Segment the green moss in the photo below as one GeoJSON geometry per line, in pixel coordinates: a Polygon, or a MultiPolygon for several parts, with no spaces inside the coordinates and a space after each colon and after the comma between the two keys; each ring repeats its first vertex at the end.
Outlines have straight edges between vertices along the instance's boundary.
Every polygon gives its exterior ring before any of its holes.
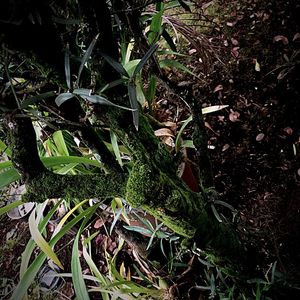
{"type": "Polygon", "coordinates": [[[107,197],[123,196],[125,192],[125,187],[127,179],[126,175],[122,173],[102,174],[80,175],[61,175],[48,172],[44,172],[39,176],[30,181],[27,187],[27,191],[23,198],[28,201],[39,202],[43,202],[48,198],[71,197],[81,199],[91,198],[96,197],[102,199],[109,198],[107,197]]]}

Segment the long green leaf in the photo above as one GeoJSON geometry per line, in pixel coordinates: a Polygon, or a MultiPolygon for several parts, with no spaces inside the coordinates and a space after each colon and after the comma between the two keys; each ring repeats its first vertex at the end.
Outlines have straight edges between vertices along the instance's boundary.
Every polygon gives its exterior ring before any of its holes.
{"type": "Polygon", "coordinates": [[[30,105],[36,104],[45,99],[50,98],[51,98],[57,95],[58,94],[54,91],[49,91],[51,92],[46,92],[29,98],[25,100],[21,103],[21,108],[26,108],[30,105]]]}
{"type": "Polygon", "coordinates": [[[187,73],[196,77],[197,77],[197,75],[191,71],[185,66],[179,62],[175,60],[167,59],[163,59],[165,60],[160,60],[159,63],[160,67],[163,68],[169,67],[181,70],[187,73]]]}
{"type": "Polygon", "coordinates": [[[123,163],[121,157],[120,150],[118,145],[117,138],[116,134],[111,130],[110,131],[111,144],[117,160],[121,167],[122,165],[123,167],[123,163]]]}
{"type": "Polygon", "coordinates": [[[67,44],[65,52],[64,62],[65,64],[65,71],[66,81],[68,89],[71,89],[71,78],[70,63],[69,48],[69,44],[67,44]]]}
{"type": "Polygon", "coordinates": [[[173,52],[177,52],[177,50],[176,46],[173,41],[172,37],[170,35],[165,28],[162,33],[162,35],[165,40],[169,46],[170,48],[173,52]]]}
{"type": "Polygon", "coordinates": [[[79,69],[77,78],[76,82],[76,86],[78,86],[80,80],[81,74],[83,70],[84,66],[90,57],[94,48],[95,45],[99,36],[99,34],[97,34],[95,38],[93,40],[89,46],[82,59],[81,62],[79,69]]]}
{"type": "MultiPolygon", "coordinates": [[[[31,264],[27,269],[19,283],[16,288],[10,300],[18,300],[22,299],[27,290],[44,262],[46,258],[45,253],[41,252],[34,260],[31,264]]],[[[90,207],[75,217],[69,222],[65,225],[63,229],[58,232],[51,240],[49,243],[50,246],[53,247],[61,237],[65,235],[71,228],[89,213],[92,213],[99,207],[100,203],[93,206],[94,207],[90,207]]]]}
{"type": "Polygon", "coordinates": [[[161,10],[155,14],[152,18],[151,24],[150,25],[150,29],[148,35],[148,39],[150,44],[153,44],[157,42],[158,41],[163,30],[162,23],[163,10],[161,10]]]}
{"type": "Polygon", "coordinates": [[[36,209],[34,209],[31,214],[28,222],[31,235],[31,236],[35,242],[40,248],[47,256],[49,258],[57,265],[62,269],[64,269],[56,254],[53,251],[49,245],[43,237],[38,228],[38,224],[36,221],[35,217],[36,209]]]}
{"type": "Polygon", "coordinates": [[[4,153],[9,157],[11,157],[12,153],[10,148],[0,139],[0,150],[3,154],[4,153]]]}
{"type": "Polygon", "coordinates": [[[192,116],[189,117],[189,118],[185,120],[176,137],[175,144],[175,148],[176,152],[178,152],[180,148],[180,142],[182,134],[185,128],[192,120],[192,116]]]}
{"type": "Polygon", "coordinates": [[[87,214],[81,225],[79,230],[76,235],[73,245],[71,262],[71,266],[72,278],[75,291],[77,300],[87,300],[89,299],[89,295],[85,284],[82,272],[82,270],[79,257],[79,251],[78,247],[79,241],[81,234],[87,223],[92,216],[92,213],[88,213],[90,214],[87,214]]]}
{"type": "Polygon", "coordinates": [[[130,103],[132,109],[133,123],[136,129],[137,130],[138,130],[139,122],[139,109],[137,97],[135,82],[129,81],[128,86],[128,92],[130,103]]]}
{"type": "Polygon", "coordinates": [[[63,132],[60,130],[59,130],[55,132],[54,131],[53,136],[52,136],[58,151],[60,155],[69,156],[69,154],[67,146],[65,142],[65,140],[63,136],[63,132]]]}
{"type": "Polygon", "coordinates": [[[140,61],[136,67],[133,73],[133,77],[135,77],[141,70],[150,57],[151,57],[158,48],[158,44],[155,44],[150,47],[150,48],[146,53],[142,59],[140,61]]]}
{"type": "Polygon", "coordinates": [[[116,61],[108,55],[107,55],[103,53],[101,53],[101,54],[106,61],[120,74],[127,78],[129,78],[129,76],[127,72],[124,68],[120,63],[116,61]]]}
{"type": "Polygon", "coordinates": [[[13,209],[24,203],[22,200],[17,200],[19,201],[16,201],[6,205],[5,206],[0,208],[0,216],[1,216],[6,213],[12,209],[13,209]]]}
{"type": "Polygon", "coordinates": [[[96,104],[108,105],[131,111],[133,110],[130,108],[129,108],[115,104],[110,101],[106,98],[102,96],[94,94],[95,95],[91,95],[89,90],[83,89],[77,89],[72,92],[77,95],[78,95],[84,99],[96,104]]]}
{"type": "Polygon", "coordinates": [[[0,189],[1,189],[7,186],[13,182],[19,179],[20,177],[20,176],[15,169],[10,169],[8,170],[2,171],[0,174],[0,189]]]}

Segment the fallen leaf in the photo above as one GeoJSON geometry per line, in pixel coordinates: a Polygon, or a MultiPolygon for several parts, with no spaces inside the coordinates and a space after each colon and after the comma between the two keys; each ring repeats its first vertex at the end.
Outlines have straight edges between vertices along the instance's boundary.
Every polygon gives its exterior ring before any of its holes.
{"type": "Polygon", "coordinates": [[[300,176],[300,167],[297,171],[298,176],[300,176]]]}
{"type": "Polygon", "coordinates": [[[293,38],[293,41],[296,41],[294,40],[300,39],[300,33],[299,32],[295,34],[293,38]]]}
{"type": "Polygon", "coordinates": [[[227,22],[226,25],[230,27],[234,27],[236,25],[237,21],[232,21],[234,22],[227,22]]]}
{"type": "Polygon", "coordinates": [[[237,51],[241,48],[239,47],[234,47],[231,51],[232,56],[236,58],[239,56],[239,51],[237,51]]]}
{"type": "Polygon", "coordinates": [[[220,84],[217,86],[216,86],[213,92],[215,93],[216,92],[223,90],[223,86],[220,84]]]}
{"type": "Polygon", "coordinates": [[[256,59],[255,60],[255,71],[260,72],[260,65],[256,59]]]}
{"type": "Polygon", "coordinates": [[[104,224],[105,222],[104,223],[103,219],[97,219],[94,225],[94,228],[97,229],[101,228],[104,224]]]}
{"type": "Polygon", "coordinates": [[[234,39],[235,38],[231,38],[231,43],[235,46],[237,46],[239,44],[238,40],[234,39]]]}
{"type": "Polygon", "coordinates": [[[256,141],[258,141],[258,142],[263,140],[265,136],[263,133],[261,133],[256,136],[256,141]]]}
{"type": "Polygon", "coordinates": [[[239,113],[235,111],[231,110],[231,113],[229,115],[229,119],[231,122],[235,122],[239,121],[240,113],[239,113]]]}
{"type": "Polygon", "coordinates": [[[190,54],[188,55],[191,55],[197,52],[197,50],[195,49],[190,49],[188,53],[190,54]]]}
{"type": "Polygon", "coordinates": [[[230,145],[229,144],[225,144],[222,148],[222,150],[223,152],[227,150],[228,148],[229,150],[230,145]]]}
{"type": "Polygon", "coordinates": [[[291,127],[287,127],[282,130],[288,134],[288,135],[292,135],[293,133],[293,129],[291,127]]]}
{"type": "Polygon", "coordinates": [[[174,135],[172,131],[168,128],[162,128],[155,131],[155,136],[160,137],[165,136],[174,137],[174,135]]]}
{"type": "Polygon", "coordinates": [[[288,38],[282,35],[278,35],[273,38],[273,42],[277,42],[282,41],[283,44],[286,45],[289,43],[288,38]]]}

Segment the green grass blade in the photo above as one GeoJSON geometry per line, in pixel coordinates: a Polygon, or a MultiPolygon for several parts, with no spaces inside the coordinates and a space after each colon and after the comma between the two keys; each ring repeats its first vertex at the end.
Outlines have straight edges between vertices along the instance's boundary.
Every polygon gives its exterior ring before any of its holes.
{"type": "Polygon", "coordinates": [[[22,200],[17,200],[19,201],[16,201],[12,203],[8,204],[3,207],[0,208],[0,216],[1,216],[6,213],[12,209],[13,209],[24,203],[22,200]]]}

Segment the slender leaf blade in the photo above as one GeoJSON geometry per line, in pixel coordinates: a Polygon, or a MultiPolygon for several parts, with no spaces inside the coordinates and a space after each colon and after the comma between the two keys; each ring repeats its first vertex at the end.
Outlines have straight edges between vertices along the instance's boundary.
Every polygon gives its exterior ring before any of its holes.
{"type": "Polygon", "coordinates": [[[64,60],[65,64],[65,71],[66,81],[68,89],[71,89],[71,76],[70,65],[69,48],[69,44],[67,44],[65,54],[64,60]]]}
{"type": "Polygon", "coordinates": [[[127,78],[129,78],[129,76],[127,72],[123,66],[118,62],[116,61],[108,55],[104,53],[101,53],[101,54],[106,61],[120,74],[126,77],[127,78]]]}
{"type": "Polygon", "coordinates": [[[130,81],[128,84],[128,92],[130,103],[132,110],[133,123],[137,131],[138,131],[139,121],[139,109],[137,97],[136,88],[135,83],[130,81]]]}
{"type": "Polygon", "coordinates": [[[31,214],[29,218],[29,222],[28,222],[31,235],[31,236],[35,242],[46,255],[57,265],[62,269],[64,269],[63,266],[57,256],[43,237],[40,232],[38,228],[38,225],[35,219],[35,217],[36,209],[34,209],[31,214]]]}
{"type": "Polygon", "coordinates": [[[158,44],[155,44],[150,47],[150,48],[146,53],[142,59],[140,61],[136,67],[133,73],[133,77],[135,77],[141,70],[150,57],[151,57],[158,48],[158,44]]]}
{"type": "Polygon", "coordinates": [[[95,45],[99,36],[99,34],[98,33],[94,39],[93,39],[84,55],[81,61],[81,62],[78,73],[76,82],[76,86],[78,86],[80,80],[81,74],[83,70],[84,66],[90,57],[94,48],[95,45]]]}

